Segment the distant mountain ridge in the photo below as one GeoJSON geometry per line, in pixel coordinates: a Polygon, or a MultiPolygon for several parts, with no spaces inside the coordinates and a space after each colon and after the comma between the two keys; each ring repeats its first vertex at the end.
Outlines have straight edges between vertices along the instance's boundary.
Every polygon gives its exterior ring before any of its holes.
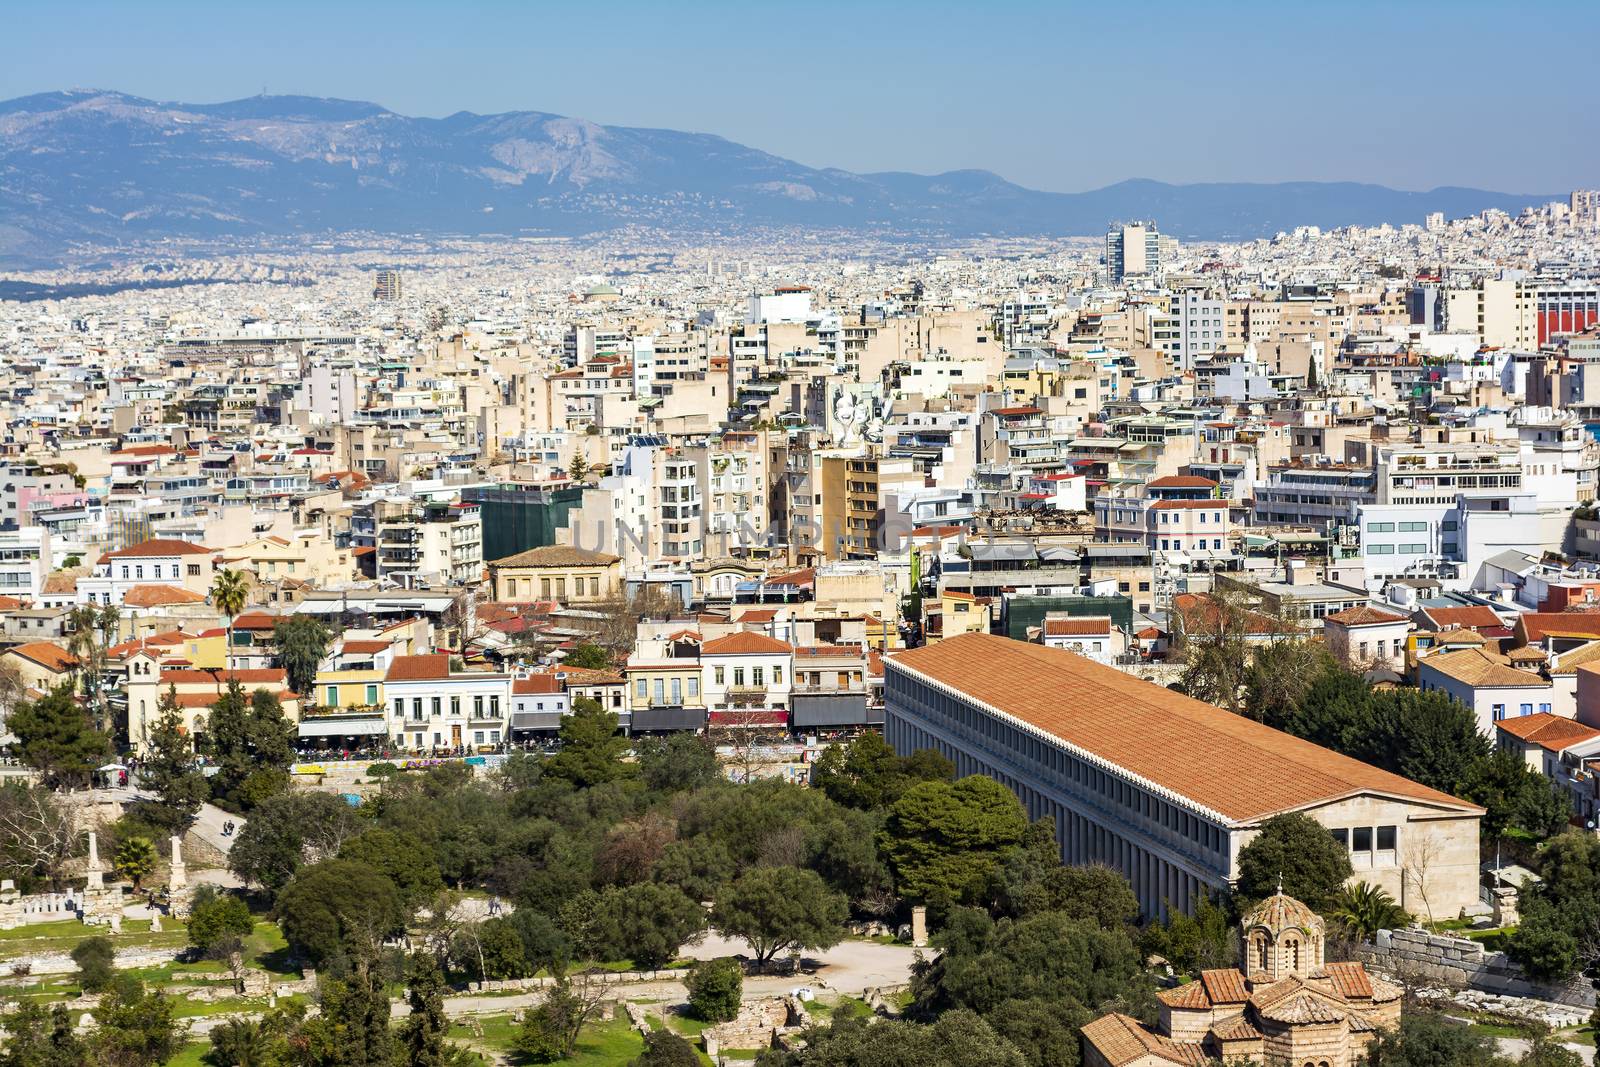
{"type": "Polygon", "coordinates": [[[807,166],[709,134],[614,126],[534,111],[412,119],[369,102],[269,95],[214,104],[161,103],[110,91],[78,90],[33,95],[0,103],[0,255],[46,257],[68,243],[366,230],[391,233],[578,234],[633,224],[691,231],[716,231],[785,226],[852,229],[927,238],[993,235],[1097,235],[1114,219],[1156,218],[1164,232],[1195,239],[1248,239],[1299,226],[1419,222],[1435,209],[1455,218],[1492,207],[1514,212],[1555,197],[1448,187],[1418,193],[1346,182],[1168,184],[1141,178],[1078,194],[1027,190],[987,171],[861,174],[807,166]]]}

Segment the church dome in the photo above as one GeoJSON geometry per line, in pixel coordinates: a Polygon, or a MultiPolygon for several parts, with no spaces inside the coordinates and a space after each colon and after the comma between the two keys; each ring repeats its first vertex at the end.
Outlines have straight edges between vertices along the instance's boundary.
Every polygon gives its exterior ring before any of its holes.
{"type": "Polygon", "coordinates": [[[1268,898],[1245,916],[1242,925],[1246,930],[1263,926],[1275,935],[1289,929],[1298,929],[1311,933],[1322,933],[1323,920],[1305,904],[1283,893],[1279,892],[1268,898]]]}

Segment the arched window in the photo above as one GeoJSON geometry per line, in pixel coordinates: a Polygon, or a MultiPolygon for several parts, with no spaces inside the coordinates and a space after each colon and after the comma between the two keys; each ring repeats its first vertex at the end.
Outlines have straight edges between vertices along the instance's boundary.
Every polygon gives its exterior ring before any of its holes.
{"type": "Polygon", "coordinates": [[[1296,939],[1290,939],[1286,945],[1289,957],[1289,966],[1291,970],[1298,971],[1300,968],[1300,942],[1296,939]]]}
{"type": "Polygon", "coordinates": [[[1259,935],[1256,937],[1256,943],[1258,966],[1258,970],[1265,971],[1268,969],[1268,946],[1265,938],[1259,935]]]}

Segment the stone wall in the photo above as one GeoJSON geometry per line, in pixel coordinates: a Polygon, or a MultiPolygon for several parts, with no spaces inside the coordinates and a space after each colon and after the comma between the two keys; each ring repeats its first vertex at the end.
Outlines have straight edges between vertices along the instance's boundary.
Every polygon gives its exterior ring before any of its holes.
{"type": "Polygon", "coordinates": [[[1412,929],[1379,931],[1374,945],[1355,945],[1351,957],[1380,972],[1390,974],[1410,983],[1476,990],[1508,996],[1525,997],[1586,1008],[1595,1005],[1595,992],[1587,981],[1576,981],[1562,986],[1532,982],[1504,953],[1487,951],[1478,941],[1412,929]]]}

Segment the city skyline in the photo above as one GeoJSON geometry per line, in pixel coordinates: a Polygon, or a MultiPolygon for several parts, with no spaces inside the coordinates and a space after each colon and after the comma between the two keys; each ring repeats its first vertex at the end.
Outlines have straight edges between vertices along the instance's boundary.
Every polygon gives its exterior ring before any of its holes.
{"type": "MultiPolygon", "coordinates": [[[[312,9],[305,5],[217,12],[180,3],[132,9],[100,4],[68,26],[52,11],[19,12],[10,23],[17,59],[0,77],[0,99],[76,86],[119,90],[159,100],[220,101],[267,93],[371,100],[400,113],[429,116],[533,109],[606,124],[708,132],[811,165],[863,172],[986,169],[1029,188],[1073,193],[1139,177],[1184,184],[1211,181],[1365,181],[1410,191],[1457,184],[1514,193],[1590,186],[1600,157],[1582,101],[1583,57],[1575,34],[1544,39],[1540,102],[1533,108],[1482,72],[1501,60],[1503,9],[1487,4],[1343,5],[1336,20],[1246,4],[1207,14],[1162,3],[1127,11],[1017,4],[989,12],[879,5],[860,12],[821,4],[808,25],[782,9],[748,11],[707,3],[688,13],[625,3],[611,5],[604,20],[580,10],[540,5],[468,5],[443,17],[420,3],[312,9]],[[1511,128],[1538,151],[1485,152],[1483,132],[1511,128]],[[70,32],[71,50],[54,46],[70,32]]],[[[1548,2],[1531,13],[1557,22],[1575,5],[1548,2]]]]}

